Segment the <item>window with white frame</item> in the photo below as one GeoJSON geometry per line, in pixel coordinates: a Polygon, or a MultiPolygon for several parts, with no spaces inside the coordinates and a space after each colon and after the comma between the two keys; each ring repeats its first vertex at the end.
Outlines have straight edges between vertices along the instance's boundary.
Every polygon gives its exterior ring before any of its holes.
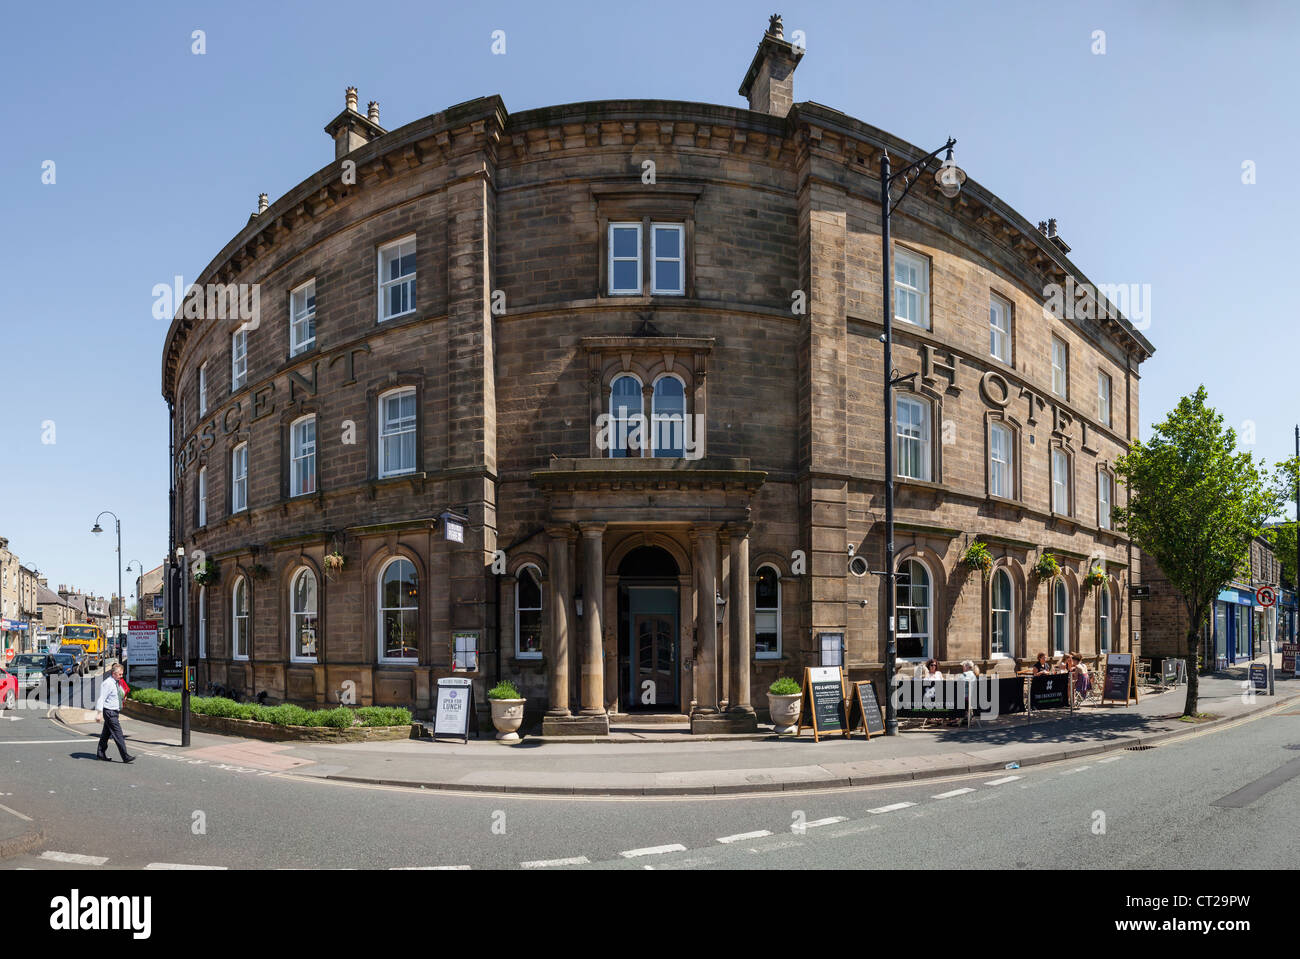
{"type": "Polygon", "coordinates": [[[248,505],[248,444],[244,442],[236,446],[232,452],[231,469],[231,513],[237,513],[246,509],[248,505]]]}
{"type": "Polygon", "coordinates": [[[1099,591],[1099,601],[1098,623],[1099,635],[1099,652],[1103,655],[1111,651],[1111,598],[1108,584],[1103,584],[1099,591]]]}
{"type": "Polygon", "coordinates": [[[685,457],[686,402],[684,384],[676,375],[663,374],[655,381],[652,396],[652,419],[653,455],[659,457],[685,457]]]}
{"type": "Polygon", "coordinates": [[[1068,589],[1064,582],[1058,579],[1053,589],[1052,624],[1052,655],[1057,656],[1064,655],[1069,649],[1069,618],[1068,589]]]}
{"type": "Polygon", "coordinates": [[[207,607],[206,586],[200,586],[198,594],[197,607],[198,633],[198,656],[199,660],[206,659],[207,607]]]}
{"type": "Polygon", "coordinates": [[[640,222],[609,223],[608,245],[609,253],[608,270],[610,295],[622,295],[639,294],[641,290],[641,232],[642,226],[640,222]]]}
{"type": "Polygon", "coordinates": [[[655,294],[685,295],[685,226],[681,224],[664,224],[654,223],[651,230],[652,282],[651,292],[655,294]]]}
{"type": "Polygon", "coordinates": [[[198,401],[199,415],[202,416],[206,415],[207,409],[207,373],[206,375],[207,361],[199,366],[197,387],[198,391],[198,401]]]}
{"type": "Polygon", "coordinates": [[[1014,498],[1014,451],[1012,430],[1003,424],[994,423],[990,424],[989,442],[989,495],[1007,498],[1014,498]]]}
{"type": "Polygon", "coordinates": [[[316,491],[316,419],[314,415],[309,415],[293,422],[290,429],[291,454],[290,463],[290,496],[296,496],[310,494],[316,491]]]}
{"type": "Polygon", "coordinates": [[[923,257],[901,248],[896,248],[894,252],[894,319],[929,329],[929,261],[923,257]]]}
{"type": "Polygon", "coordinates": [[[1113,482],[1110,473],[1104,469],[1099,469],[1097,475],[1098,505],[1098,525],[1101,529],[1110,530],[1112,526],[1112,516],[1113,482]]]}
{"type": "Polygon", "coordinates": [[[990,294],[990,354],[1001,361],[1010,364],[1012,353],[1012,319],[1010,302],[995,294],[990,294]]]}
{"type": "Polygon", "coordinates": [[[206,525],[206,503],[207,491],[206,466],[199,469],[196,492],[197,498],[197,524],[200,528],[206,525]]]}
{"type": "Polygon", "coordinates": [[[416,468],[416,390],[411,387],[384,393],[379,399],[379,421],[378,452],[379,474],[381,478],[415,472],[416,468]]]}
{"type": "Polygon", "coordinates": [[[1098,371],[1098,417],[1101,424],[1108,428],[1112,425],[1111,414],[1112,380],[1107,373],[1098,371]]]}
{"type": "Polygon", "coordinates": [[[231,388],[233,392],[243,387],[247,379],[247,343],[248,331],[241,329],[232,334],[231,363],[231,388]]]}
{"type": "Polygon", "coordinates": [[[990,654],[992,658],[1006,658],[1014,655],[1013,608],[1013,587],[1009,573],[1004,569],[998,569],[993,574],[991,586],[991,639],[990,654]]]}
{"type": "Polygon", "coordinates": [[[780,576],[776,568],[770,565],[763,565],[758,569],[754,591],[754,613],[755,657],[775,659],[782,656],[780,576]]]}
{"type": "Polygon", "coordinates": [[[641,456],[645,444],[642,385],[639,379],[632,375],[619,375],[611,386],[607,444],[610,458],[641,456]]]}
{"type": "Polygon", "coordinates": [[[379,593],[378,609],[379,655],[382,662],[414,662],[418,660],[418,577],[413,563],[405,558],[396,558],[388,562],[380,572],[378,585],[379,593]]]}
{"type": "Polygon", "coordinates": [[[1070,515],[1070,456],[1061,449],[1053,449],[1051,453],[1051,481],[1052,485],[1051,504],[1052,512],[1065,516],[1070,515]]]}
{"type": "Polygon", "coordinates": [[[416,236],[409,236],[380,247],[378,252],[379,296],[379,322],[412,313],[416,310],[416,236]]]}
{"type": "Polygon", "coordinates": [[[515,621],[516,657],[523,659],[540,659],[543,655],[542,623],[543,619],[543,597],[540,571],[535,565],[527,564],[519,569],[516,576],[515,595],[515,621]]]}
{"type": "Polygon", "coordinates": [[[249,631],[250,625],[247,580],[241,576],[236,579],[232,591],[232,657],[236,659],[247,659],[248,655],[250,635],[249,631]]]}
{"type": "Polygon", "coordinates": [[[314,278],[291,291],[290,316],[290,356],[295,355],[304,351],[314,344],[316,335],[315,322],[316,299],[314,278]]]}
{"type": "Polygon", "coordinates": [[[897,656],[902,659],[925,660],[931,656],[932,634],[932,592],[929,571],[923,563],[915,559],[908,559],[899,564],[896,577],[897,656]]]}
{"type": "Polygon", "coordinates": [[[931,462],[932,449],[931,444],[930,404],[909,397],[899,396],[896,402],[896,437],[897,473],[899,477],[925,481],[930,481],[932,477],[931,462]]]}
{"type": "Polygon", "coordinates": [[[1064,399],[1068,399],[1068,348],[1064,341],[1054,335],[1051,342],[1052,388],[1053,393],[1064,399]]]}
{"type": "Polygon", "coordinates": [[[290,645],[291,659],[298,661],[315,661],[317,657],[318,613],[318,588],[316,576],[310,568],[301,567],[291,581],[290,590],[291,630],[290,645]]]}

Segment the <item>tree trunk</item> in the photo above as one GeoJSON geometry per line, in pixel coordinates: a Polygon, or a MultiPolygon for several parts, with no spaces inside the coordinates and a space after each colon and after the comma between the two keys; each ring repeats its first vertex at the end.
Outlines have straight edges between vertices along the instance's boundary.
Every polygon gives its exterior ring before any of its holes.
{"type": "Polygon", "coordinates": [[[1188,657],[1186,670],[1187,684],[1186,698],[1184,709],[1184,716],[1195,717],[1198,709],[1199,677],[1199,671],[1196,667],[1199,643],[1200,626],[1195,626],[1189,631],[1186,643],[1186,652],[1188,657]]]}

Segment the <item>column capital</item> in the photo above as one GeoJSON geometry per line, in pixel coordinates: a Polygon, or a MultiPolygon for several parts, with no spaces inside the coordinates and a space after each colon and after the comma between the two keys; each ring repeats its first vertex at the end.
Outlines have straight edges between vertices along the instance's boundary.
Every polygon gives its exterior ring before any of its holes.
{"type": "Polygon", "coordinates": [[[752,521],[735,521],[726,524],[726,530],[730,535],[738,537],[746,537],[752,530],[754,525],[752,521]]]}
{"type": "Polygon", "coordinates": [[[573,541],[577,536],[572,524],[552,524],[546,526],[546,532],[552,539],[573,541]]]}
{"type": "Polygon", "coordinates": [[[593,538],[603,536],[608,524],[603,522],[581,522],[577,524],[580,532],[584,537],[593,538]]]}

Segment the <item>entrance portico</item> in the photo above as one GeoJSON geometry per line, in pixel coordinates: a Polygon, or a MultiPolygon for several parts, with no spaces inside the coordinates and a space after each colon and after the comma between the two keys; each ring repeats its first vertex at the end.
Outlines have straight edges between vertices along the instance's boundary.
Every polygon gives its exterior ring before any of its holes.
{"type": "Polygon", "coordinates": [[[693,731],[743,731],[757,728],[749,686],[754,645],[749,596],[749,518],[752,498],[767,474],[749,469],[748,460],[583,459],[554,461],[550,469],[532,473],[533,484],[548,497],[547,527],[553,596],[547,657],[549,705],[543,723],[544,735],[607,734],[610,712],[651,711],[689,713],[693,731]],[[579,674],[577,715],[571,709],[572,669],[579,674]],[[570,579],[582,588],[570,592],[570,579]]]}

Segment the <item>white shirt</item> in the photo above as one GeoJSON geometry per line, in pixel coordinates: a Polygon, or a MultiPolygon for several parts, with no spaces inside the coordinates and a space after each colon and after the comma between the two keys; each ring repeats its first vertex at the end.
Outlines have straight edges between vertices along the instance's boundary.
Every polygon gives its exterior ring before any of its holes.
{"type": "Polygon", "coordinates": [[[120,712],[121,705],[120,696],[120,688],[118,682],[110,675],[101,686],[95,706],[96,711],[102,711],[106,709],[120,712]]]}

